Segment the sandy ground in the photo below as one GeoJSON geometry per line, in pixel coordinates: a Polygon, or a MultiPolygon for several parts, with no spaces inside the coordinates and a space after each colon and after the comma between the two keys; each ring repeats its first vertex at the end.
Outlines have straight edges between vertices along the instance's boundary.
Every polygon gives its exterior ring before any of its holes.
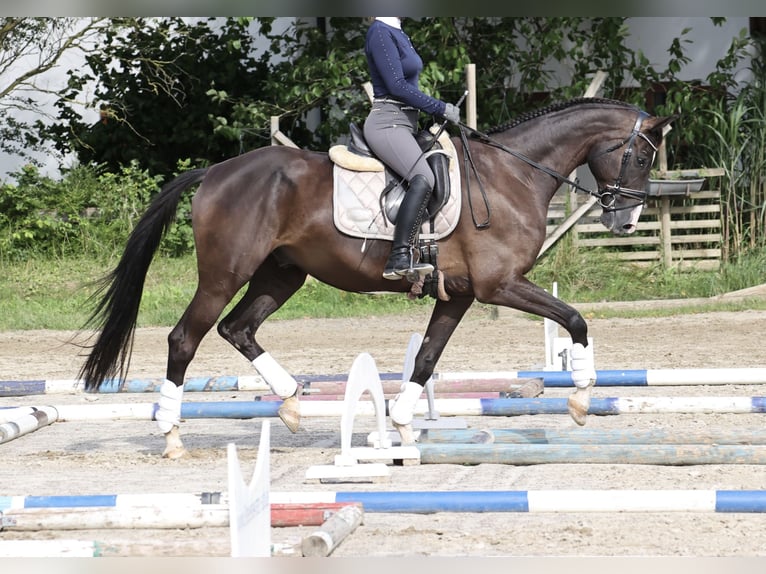
{"type": "MultiPolygon", "coordinates": [[[[392,514],[367,512],[362,523],[331,555],[339,557],[652,556],[749,557],[766,555],[766,514],[672,513],[478,513],[392,514]]],[[[0,495],[187,493],[226,491],[226,445],[236,443],[245,477],[254,469],[261,426],[260,420],[189,420],[182,422],[183,438],[191,456],[180,460],[162,460],[163,437],[152,421],[58,422],[0,446],[0,495]]],[[[766,472],[759,464],[664,466],[630,464],[568,464],[390,465],[391,477],[386,482],[327,484],[305,481],[309,466],[332,464],[341,447],[338,418],[310,418],[294,436],[275,418],[271,425],[271,491],[307,491],[615,489],[766,489],[766,472]]],[[[657,319],[588,319],[598,369],[637,369],[766,366],[761,337],[766,323],[766,311],[704,313],[657,319]]],[[[261,342],[282,365],[295,374],[345,373],[359,353],[370,352],[380,372],[401,372],[405,350],[411,334],[424,332],[428,314],[419,311],[405,317],[267,322],[259,335],[261,342]]],[[[437,372],[539,369],[544,360],[542,320],[503,310],[497,319],[478,306],[469,312],[444,353],[437,372]]],[[[194,529],[0,532],[0,541],[22,539],[69,539],[101,541],[116,556],[228,556],[228,528],[194,529]]],[[[0,380],[74,379],[83,359],[68,341],[70,332],[27,331],[0,333],[0,380]]],[[[763,429],[763,414],[639,414],[588,418],[589,428],[661,428],[673,430],[763,429]]],[[[254,374],[251,365],[213,333],[205,339],[187,376],[254,374]]],[[[763,387],[748,385],[597,388],[594,396],[764,396],[763,387]]],[[[167,329],[139,329],[129,378],[160,377],[165,371],[167,329]]],[[[155,394],[0,397],[0,407],[155,401],[155,394]]],[[[576,425],[565,414],[509,417],[464,417],[470,428],[571,428],[576,425]]],[[[272,528],[272,542],[288,555],[315,527],[272,528]]],[[[253,400],[253,393],[186,393],[186,400],[253,400]]],[[[356,417],[354,444],[365,445],[368,432],[375,429],[373,417],[356,417]]],[[[567,396],[568,389],[545,389],[545,397],[567,396]]],[[[582,311],[587,319],[596,305],[582,311]]]]}

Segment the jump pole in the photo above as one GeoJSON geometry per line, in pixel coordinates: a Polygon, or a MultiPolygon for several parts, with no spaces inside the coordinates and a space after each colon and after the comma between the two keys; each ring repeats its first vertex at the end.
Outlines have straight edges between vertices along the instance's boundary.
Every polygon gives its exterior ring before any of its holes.
{"type": "Polygon", "coordinates": [[[92,507],[117,509],[154,506],[166,508],[180,507],[197,508],[228,504],[228,494],[224,492],[202,492],[197,494],[183,493],[131,494],[66,495],[27,496],[23,495],[0,496],[0,511],[25,509],[94,508],[92,507]]]}
{"type": "MultiPolygon", "coordinates": [[[[730,368],[646,369],[613,369],[596,371],[596,387],[731,385],[753,385],[766,384],[766,368],[756,367],[730,368]]],[[[475,371],[434,373],[433,380],[438,391],[463,393],[462,389],[480,392],[489,387],[491,391],[513,391],[520,379],[542,379],[545,387],[572,387],[571,371],[520,370],[516,371],[475,371]]],[[[197,377],[185,380],[184,392],[253,392],[267,394],[271,392],[266,382],[259,376],[241,376],[197,377]]],[[[84,381],[68,379],[19,380],[0,381],[0,396],[18,396],[56,394],[75,394],[84,392],[84,381]]],[[[337,391],[345,385],[347,374],[323,375],[295,375],[306,394],[342,394],[337,391]]],[[[164,378],[109,380],[97,393],[143,393],[158,392],[164,378]]],[[[402,379],[402,373],[380,373],[385,393],[394,393],[402,379]]]]}
{"type": "Polygon", "coordinates": [[[214,527],[229,527],[229,505],[207,505],[198,507],[168,506],[140,506],[117,508],[84,507],[78,508],[30,508],[1,511],[0,516],[1,530],[16,531],[70,530],[125,529],[168,529],[214,527]]]}
{"type": "MultiPolygon", "coordinates": [[[[592,399],[589,414],[602,416],[626,414],[697,413],[741,414],[766,412],[766,397],[616,397],[592,399]]],[[[567,414],[567,398],[442,399],[436,398],[433,404],[442,416],[511,416],[545,414],[567,414]]],[[[182,404],[181,415],[182,419],[210,418],[241,419],[276,417],[282,401],[223,401],[219,402],[187,402],[182,404]]],[[[58,421],[131,420],[153,420],[158,407],[156,403],[139,403],[135,404],[106,404],[64,405],[49,407],[55,409],[58,421]]],[[[306,418],[317,417],[340,417],[347,409],[342,401],[316,401],[301,402],[301,416],[306,418]]],[[[357,401],[355,416],[376,416],[374,401],[357,401]]],[[[416,405],[415,415],[424,415],[430,412],[428,401],[420,399],[416,405]]]]}
{"type": "Polygon", "coordinates": [[[58,414],[55,408],[49,407],[45,407],[35,408],[29,408],[11,409],[10,418],[0,423],[0,444],[8,442],[14,439],[37,430],[51,424],[57,420],[58,414]]]}
{"type": "Polygon", "coordinates": [[[0,558],[69,558],[89,558],[103,556],[102,551],[112,546],[95,541],[63,539],[55,540],[0,540],[0,558]]]}
{"type": "MultiPolygon", "coordinates": [[[[119,528],[121,524],[128,528],[138,528],[138,522],[129,518],[133,514],[143,515],[145,509],[160,512],[161,518],[144,518],[144,524],[151,524],[153,528],[184,528],[175,508],[207,509],[207,521],[204,513],[197,513],[194,523],[204,526],[228,525],[228,518],[222,516],[228,508],[228,494],[224,492],[205,492],[196,494],[177,493],[101,495],[5,496],[0,496],[0,530],[26,530],[83,529],[87,524],[98,529],[98,524],[114,524],[107,528],[119,528]],[[115,516],[120,517],[115,521],[109,521],[115,516]]],[[[318,502],[309,504],[297,503],[270,503],[271,527],[320,526],[337,511],[350,504],[318,502]]]]}
{"type": "Polygon", "coordinates": [[[270,504],[290,505],[361,504],[365,513],[425,513],[448,512],[598,512],[611,511],[634,512],[674,512],[766,513],[766,490],[703,490],[671,489],[663,490],[619,489],[613,490],[565,489],[561,490],[478,490],[454,491],[270,491],[270,504]]]}
{"type": "Polygon", "coordinates": [[[647,430],[574,428],[565,430],[536,428],[520,428],[514,429],[427,429],[420,432],[418,441],[422,443],[483,444],[492,443],[531,444],[674,444],[697,445],[723,444],[736,445],[766,445],[766,429],[759,428],[700,431],[669,431],[662,429],[653,429],[647,430]]]}
{"type": "Polygon", "coordinates": [[[711,512],[732,513],[766,513],[766,491],[762,490],[531,490],[527,491],[401,491],[367,492],[356,491],[316,492],[272,492],[273,500],[283,502],[360,502],[366,513],[380,512],[387,513],[486,512],[711,512]]]}
{"type": "Polygon", "coordinates": [[[632,444],[626,445],[604,444],[513,444],[507,443],[485,444],[434,444],[422,443],[418,445],[421,464],[480,464],[484,463],[520,465],[555,464],[640,464],[673,466],[711,464],[766,464],[766,445],[695,445],[673,444],[632,444]]]}

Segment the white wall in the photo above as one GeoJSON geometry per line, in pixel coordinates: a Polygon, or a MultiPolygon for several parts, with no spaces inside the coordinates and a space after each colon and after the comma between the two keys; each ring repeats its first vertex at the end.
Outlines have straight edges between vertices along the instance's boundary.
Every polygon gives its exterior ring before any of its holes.
{"type": "MultiPolygon", "coordinates": [[[[634,50],[642,50],[651,63],[658,69],[664,69],[670,58],[667,51],[674,38],[678,37],[683,29],[692,28],[683,38],[691,40],[691,44],[684,43],[685,52],[692,60],[677,74],[681,80],[703,80],[715,69],[716,61],[725,56],[733,38],[737,37],[743,28],[748,31],[748,17],[729,17],[722,26],[714,26],[709,17],[634,17],[627,20],[631,36],[626,41],[627,46],[634,50]]],[[[749,75],[746,68],[748,62],[744,62],[740,81],[746,80],[749,75]]]]}

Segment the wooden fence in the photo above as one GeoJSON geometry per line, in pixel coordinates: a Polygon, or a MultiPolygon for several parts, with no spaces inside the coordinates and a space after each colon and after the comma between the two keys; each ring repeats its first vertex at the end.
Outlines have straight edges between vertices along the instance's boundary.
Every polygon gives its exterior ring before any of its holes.
{"type": "MultiPolygon", "coordinates": [[[[720,192],[717,177],[708,177],[702,190],[683,196],[650,197],[639,221],[637,231],[632,235],[621,237],[609,233],[599,221],[601,210],[597,204],[587,208],[588,196],[573,193],[563,188],[556,195],[550,205],[548,216],[548,233],[550,238],[559,232],[561,224],[578,209],[586,209],[569,231],[577,248],[600,248],[613,253],[621,259],[639,264],[662,264],[667,267],[707,269],[716,269],[720,266],[722,250],[720,192]]],[[[718,176],[718,170],[708,172],[718,176]]]]}

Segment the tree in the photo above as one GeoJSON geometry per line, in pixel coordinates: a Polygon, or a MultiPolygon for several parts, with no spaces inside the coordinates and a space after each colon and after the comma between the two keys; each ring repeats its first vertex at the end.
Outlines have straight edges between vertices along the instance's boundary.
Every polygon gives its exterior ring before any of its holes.
{"type": "MultiPolygon", "coordinates": [[[[606,91],[616,97],[626,69],[642,67],[635,55],[624,46],[627,33],[624,18],[439,18],[408,19],[405,25],[425,64],[420,80],[421,88],[432,95],[451,102],[457,101],[465,90],[465,68],[468,63],[474,63],[479,73],[477,79],[479,128],[498,125],[526,111],[553,101],[581,95],[597,70],[608,72],[606,91]],[[561,67],[570,71],[570,77],[557,74],[561,67]]],[[[231,102],[237,118],[235,125],[220,118],[216,129],[233,137],[242,126],[268,125],[269,116],[280,116],[280,128],[300,146],[323,149],[347,135],[349,122],[362,123],[369,109],[369,103],[361,85],[369,80],[364,52],[364,40],[367,24],[362,18],[335,18],[319,19],[318,24],[297,20],[290,29],[281,34],[269,36],[271,53],[283,59],[272,65],[263,90],[257,96],[239,100],[221,92],[211,92],[214,98],[231,102]],[[323,119],[309,130],[312,109],[321,109],[323,119]]],[[[641,99],[643,94],[626,94],[630,99],[641,99]]],[[[646,66],[639,73],[646,78],[646,66]]]]}
{"type": "Polygon", "coordinates": [[[41,141],[37,130],[45,124],[48,117],[45,107],[52,96],[57,95],[62,86],[50,83],[53,71],[60,67],[67,57],[86,54],[93,49],[93,42],[102,32],[107,22],[105,18],[52,18],[2,17],[0,24],[0,151],[27,157],[27,150],[37,148],[41,141]],[[29,121],[22,119],[25,115],[37,118],[29,121]]]}
{"type": "Polygon", "coordinates": [[[229,118],[232,107],[224,101],[213,101],[206,93],[211,89],[220,89],[242,99],[259,90],[267,67],[254,56],[253,35],[249,32],[250,18],[213,18],[196,20],[180,18],[123,18],[112,20],[112,25],[98,44],[98,51],[87,55],[86,67],[73,73],[67,90],[58,101],[60,122],[47,132],[61,152],[74,151],[82,162],[104,156],[104,146],[120,146],[103,166],[112,172],[133,159],[154,174],[170,175],[180,159],[190,159],[197,164],[213,163],[237,154],[255,136],[242,132],[240,140],[234,141],[213,132],[213,117],[229,118]],[[87,85],[95,85],[92,107],[107,104],[115,131],[102,138],[94,137],[99,124],[89,126],[69,102],[80,97],[87,85]]]}
{"type": "MultiPolygon", "coordinates": [[[[212,163],[269,143],[270,117],[279,116],[281,130],[300,146],[324,151],[347,135],[349,122],[363,123],[370,106],[362,86],[369,79],[364,52],[366,24],[364,18],[293,18],[286,29],[277,29],[274,18],[217,18],[201,20],[174,18],[112,18],[97,51],[88,55],[84,69],[76,71],[59,101],[59,123],[46,133],[63,153],[74,149],[83,161],[91,160],[86,134],[89,128],[72,102],[82,100],[91,85],[96,84],[91,107],[107,102],[122,133],[120,139],[131,154],[116,154],[118,164],[133,159],[153,173],[170,174],[179,159],[190,159],[197,165],[212,163]],[[257,55],[255,49],[256,39],[269,45],[257,55]]],[[[691,112],[699,103],[722,97],[745,44],[733,44],[731,56],[721,60],[720,73],[708,80],[717,89],[706,92],[676,78],[679,71],[686,63],[684,30],[668,49],[671,59],[667,69],[657,71],[640,52],[627,49],[628,28],[624,17],[500,17],[496,18],[444,17],[407,20],[406,27],[425,63],[420,85],[427,93],[455,103],[465,89],[465,65],[477,65],[478,129],[500,125],[529,110],[583,94],[596,70],[608,73],[603,96],[630,101],[657,113],[691,112]],[[658,86],[669,91],[666,103],[654,110],[646,94],[658,86]]],[[[689,150],[680,144],[667,147],[672,161],[682,163],[689,150]]],[[[691,140],[680,123],[671,134],[675,141],[691,140]]]]}

